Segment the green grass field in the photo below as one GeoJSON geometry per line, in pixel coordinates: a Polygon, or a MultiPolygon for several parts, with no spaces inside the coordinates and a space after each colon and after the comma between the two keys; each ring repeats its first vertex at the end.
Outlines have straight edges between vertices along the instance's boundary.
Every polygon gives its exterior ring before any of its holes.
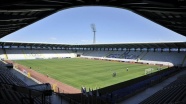
{"type": "Polygon", "coordinates": [[[23,65],[28,67],[32,67],[32,69],[37,71],[46,75],[48,74],[50,78],[51,77],[62,82],[77,88],[80,89],[82,85],[83,86],[91,88],[99,87],[100,88],[111,85],[121,82],[144,75],[145,71],[145,69],[152,68],[156,69],[159,67],[157,66],[153,66],[138,64],[132,64],[119,62],[115,62],[99,60],[95,60],[76,58],[69,59],[71,58],[68,59],[57,59],[29,60],[17,60],[13,62],[15,62],[23,65]],[[114,77],[112,76],[113,72],[116,72],[118,76],[114,77]],[[126,71],[127,67],[130,70],[126,71]]]}

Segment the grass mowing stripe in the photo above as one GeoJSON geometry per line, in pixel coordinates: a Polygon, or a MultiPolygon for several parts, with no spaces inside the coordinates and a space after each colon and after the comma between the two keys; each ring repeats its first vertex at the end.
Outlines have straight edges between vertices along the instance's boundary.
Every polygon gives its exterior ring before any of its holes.
{"type": "Polygon", "coordinates": [[[46,75],[47,74],[51,77],[62,82],[70,85],[79,89],[80,89],[82,85],[88,87],[92,88],[99,87],[103,87],[111,85],[134,78],[144,75],[144,73],[145,69],[152,68],[156,69],[159,67],[157,66],[152,66],[140,64],[134,64],[118,62],[105,61],[101,60],[93,60],[77,58],[73,58],[75,59],[49,59],[29,60],[16,60],[15,62],[19,63],[28,67],[32,67],[32,69],[37,71],[46,75]],[[116,77],[112,77],[113,72],[114,72],[118,73],[116,77]],[[128,70],[130,71],[126,71],[126,68],[130,69],[128,70]]]}

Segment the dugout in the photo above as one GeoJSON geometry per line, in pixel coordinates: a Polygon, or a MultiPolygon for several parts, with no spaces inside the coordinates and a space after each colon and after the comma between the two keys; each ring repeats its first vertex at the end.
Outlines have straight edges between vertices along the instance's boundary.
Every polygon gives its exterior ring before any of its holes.
{"type": "Polygon", "coordinates": [[[8,69],[12,69],[13,68],[13,64],[11,63],[7,63],[9,64],[5,64],[5,65],[8,69]]]}

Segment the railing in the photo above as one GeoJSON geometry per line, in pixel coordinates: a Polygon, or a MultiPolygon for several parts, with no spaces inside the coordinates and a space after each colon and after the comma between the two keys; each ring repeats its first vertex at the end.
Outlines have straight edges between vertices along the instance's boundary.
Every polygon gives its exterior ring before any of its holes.
{"type": "Polygon", "coordinates": [[[0,86],[1,94],[3,94],[3,98],[0,99],[6,101],[7,101],[9,98],[10,102],[14,102],[19,101],[16,103],[25,104],[27,103],[32,104],[50,104],[50,102],[49,98],[50,94],[45,91],[46,90],[42,91],[34,89],[32,89],[28,87],[19,86],[10,84],[2,83],[0,83],[0,86]]]}

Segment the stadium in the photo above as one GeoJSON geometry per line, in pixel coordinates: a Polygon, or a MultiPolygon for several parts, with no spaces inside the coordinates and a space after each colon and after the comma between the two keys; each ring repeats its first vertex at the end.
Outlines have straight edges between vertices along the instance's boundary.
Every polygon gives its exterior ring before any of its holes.
{"type": "MultiPolygon", "coordinates": [[[[124,104],[186,104],[186,70],[186,42],[179,42],[175,41],[171,42],[152,42],[99,44],[95,44],[95,39],[93,44],[62,44],[30,42],[0,42],[0,56],[1,60],[0,71],[0,104],[26,104],[113,104],[117,103],[124,104]]],[[[163,26],[184,36],[186,35],[186,31],[184,30],[186,27],[185,20],[186,14],[185,1],[177,1],[137,0],[129,0],[125,1],[117,0],[79,0],[75,1],[65,0],[34,0],[31,2],[23,0],[10,1],[8,0],[0,3],[1,10],[0,15],[0,37],[8,36],[7,35],[33,23],[60,10],[79,6],[96,5],[116,7],[130,10],[163,26]]]]}

